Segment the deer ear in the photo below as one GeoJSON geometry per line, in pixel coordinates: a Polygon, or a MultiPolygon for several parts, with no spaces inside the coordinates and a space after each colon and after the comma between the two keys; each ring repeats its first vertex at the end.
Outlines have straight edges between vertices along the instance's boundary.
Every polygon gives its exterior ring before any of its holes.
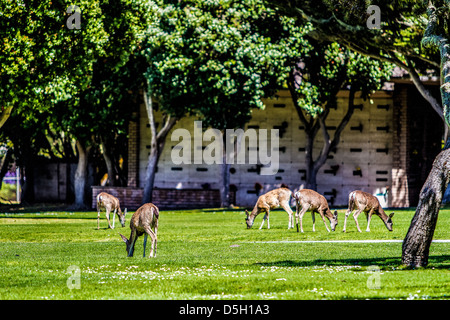
{"type": "Polygon", "coordinates": [[[337,210],[334,211],[334,215],[337,219],[338,214],[337,210]]]}
{"type": "Polygon", "coordinates": [[[394,216],[394,212],[392,212],[389,216],[389,218],[392,218],[394,216]]]}
{"type": "Polygon", "coordinates": [[[124,242],[127,243],[128,243],[128,239],[123,235],[119,233],[119,234],[124,242]]]}
{"type": "Polygon", "coordinates": [[[246,208],[245,212],[247,217],[249,216],[248,210],[246,208]]]}

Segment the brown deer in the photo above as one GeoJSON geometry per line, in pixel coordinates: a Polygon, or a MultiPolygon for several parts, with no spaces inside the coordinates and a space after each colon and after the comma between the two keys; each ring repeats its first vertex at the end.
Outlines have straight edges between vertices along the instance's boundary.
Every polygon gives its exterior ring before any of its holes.
{"type": "Polygon", "coordinates": [[[375,214],[380,217],[383,221],[386,227],[390,231],[392,231],[393,221],[392,223],[392,218],[394,215],[394,211],[388,216],[384,211],[376,197],[368,193],[358,190],[349,193],[349,201],[348,210],[346,211],[343,232],[346,232],[346,227],[347,219],[350,214],[353,210],[357,209],[353,215],[358,231],[361,232],[357,218],[362,211],[366,214],[367,221],[367,225],[366,232],[370,232],[370,223],[372,215],[375,214]]]}
{"type": "Polygon", "coordinates": [[[246,209],[246,217],[247,229],[251,228],[254,222],[255,217],[259,214],[264,211],[265,213],[262,223],[259,229],[263,229],[262,228],[267,218],[267,228],[270,229],[270,225],[269,218],[270,210],[281,206],[289,215],[289,220],[288,229],[293,228],[293,213],[289,205],[290,199],[292,192],[287,188],[281,187],[283,188],[274,189],[259,197],[250,215],[246,209]]]}
{"type": "Polygon", "coordinates": [[[315,212],[320,214],[328,232],[330,232],[326,222],[325,217],[327,217],[330,222],[332,232],[335,231],[335,228],[338,223],[337,218],[337,211],[334,212],[334,215],[330,210],[326,198],[322,195],[313,190],[307,189],[303,189],[296,192],[293,197],[295,198],[296,202],[296,220],[297,232],[299,232],[299,228],[298,224],[300,219],[300,229],[303,234],[304,231],[302,225],[302,220],[303,216],[307,211],[311,211],[313,223],[313,230],[315,233],[315,212]]]}
{"type": "Polygon", "coordinates": [[[102,207],[105,208],[106,216],[108,223],[109,228],[114,229],[115,223],[115,215],[117,214],[122,227],[125,227],[125,217],[127,212],[126,208],[124,213],[122,213],[119,200],[115,197],[105,192],[102,192],[97,195],[97,209],[98,213],[97,218],[97,229],[99,229],[100,212],[102,207]],[[111,228],[110,219],[110,213],[113,209],[114,213],[113,214],[113,225],[111,228]]]}
{"type": "Polygon", "coordinates": [[[139,208],[132,216],[130,222],[130,226],[131,232],[130,239],[127,239],[123,234],[119,234],[124,242],[126,243],[126,249],[129,257],[133,257],[135,243],[138,237],[144,234],[144,251],[143,256],[145,257],[146,244],[147,240],[147,236],[150,235],[152,242],[151,250],[149,257],[156,257],[157,243],[157,235],[159,215],[159,209],[154,204],[150,203],[146,203],[139,208]]]}

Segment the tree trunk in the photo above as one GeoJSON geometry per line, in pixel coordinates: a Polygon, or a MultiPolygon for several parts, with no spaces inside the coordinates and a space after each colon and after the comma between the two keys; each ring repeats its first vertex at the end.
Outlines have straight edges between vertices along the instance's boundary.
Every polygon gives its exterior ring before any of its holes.
{"type": "Polygon", "coordinates": [[[104,158],[107,169],[108,179],[108,185],[111,186],[116,186],[116,171],[115,173],[113,162],[106,144],[102,138],[101,144],[103,157],[104,158]]]}
{"type": "Polygon", "coordinates": [[[152,142],[152,148],[149,156],[147,170],[146,168],[145,183],[143,195],[142,204],[152,202],[152,191],[154,186],[154,182],[156,173],[157,165],[159,160],[160,154],[157,147],[154,147],[154,145],[152,142]]]}
{"type": "Polygon", "coordinates": [[[75,174],[74,183],[75,201],[71,208],[76,210],[87,209],[88,207],[86,200],[86,189],[87,175],[88,157],[91,147],[84,147],[82,143],[77,139],[76,144],[78,155],[78,161],[77,168],[75,174]]]}
{"type": "Polygon", "coordinates": [[[143,195],[142,204],[151,202],[157,166],[159,159],[164,147],[166,138],[169,132],[177,122],[177,119],[170,116],[171,115],[166,115],[163,120],[163,126],[159,132],[156,131],[156,122],[155,124],[153,105],[151,97],[148,94],[146,90],[144,90],[143,96],[146,107],[148,117],[150,126],[151,134],[151,151],[148,160],[148,165],[146,170],[145,183],[143,195]]]}
{"type": "Polygon", "coordinates": [[[305,175],[306,179],[305,184],[305,188],[315,190],[317,190],[317,183],[316,179],[317,177],[317,171],[314,170],[313,150],[315,135],[313,136],[310,131],[306,131],[307,137],[307,144],[305,150],[306,166],[307,166],[305,175]]]}
{"type": "Polygon", "coordinates": [[[317,131],[311,130],[306,131],[307,136],[306,159],[307,166],[306,179],[306,188],[317,191],[317,175],[319,171],[326,162],[331,151],[339,145],[341,134],[349,122],[354,112],[354,102],[355,92],[353,88],[351,88],[349,94],[349,99],[347,112],[342,119],[334,134],[333,140],[331,140],[327,129],[326,128],[325,122],[328,115],[328,111],[324,111],[323,115],[319,115],[318,121],[323,135],[323,146],[319,156],[313,161],[313,144],[317,131]]]}
{"type": "Polygon", "coordinates": [[[30,204],[34,203],[35,199],[34,186],[34,162],[27,159],[24,163],[23,167],[20,168],[20,174],[21,196],[21,204],[30,204]]]}
{"type": "Polygon", "coordinates": [[[429,250],[432,240],[437,221],[439,210],[443,196],[450,180],[450,150],[448,149],[441,152],[436,158],[431,171],[421,191],[419,203],[406,236],[403,242],[402,249],[402,263],[408,266],[415,267],[424,267],[428,264],[429,250]]]}
{"type": "Polygon", "coordinates": [[[0,189],[1,189],[4,176],[5,176],[8,171],[9,167],[9,163],[11,162],[13,153],[11,148],[10,148],[6,151],[5,155],[2,160],[0,166],[0,189]]]}
{"type": "MultiPolygon", "coordinates": [[[[402,246],[402,263],[408,266],[415,267],[423,267],[428,264],[429,252],[430,247],[437,221],[439,210],[443,196],[450,180],[450,174],[449,170],[450,162],[450,149],[444,149],[436,158],[430,173],[421,191],[418,206],[402,246]]],[[[439,17],[439,12],[445,12],[437,10],[429,1],[428,10],[428,24],[421,43],[425,47],[434,47],[439,48],[441,59],[441,94],[443,106],[443,114],[446,125],[450,124],[450,82],[448,76],[450,73],[450,46],[447,38],[443,37],[438,23],[439,17]]],[[[450,147],[447,140],[446,148],[450,147]]]]}
{"type": "MultiPolygon", "coordinates": [[[[230,164],[229,164],[224,161],[221,165],[221,180],[220,191],[221,203],[221,207],[226,208],[230,206],[229,192],[230,180],[230,164]]],[[[225,154],[224,157],[225,159],[225,154]]]]}
{"type": "Polygon", "coordinates": [[[12,111],[13,107],[3,107],[1,108],[0,117],[0,128],[1,128],[10,116],[12,111]]]}

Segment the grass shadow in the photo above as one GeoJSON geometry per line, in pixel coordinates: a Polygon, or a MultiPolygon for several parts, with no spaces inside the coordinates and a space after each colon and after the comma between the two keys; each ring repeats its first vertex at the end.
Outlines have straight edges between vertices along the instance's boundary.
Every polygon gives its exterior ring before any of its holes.
{"type": "MultiPolygon", "coordinates": [[[[321,266],[325,265],[330,266],[349,266],[353,265],[358,266],[368,266],[375,265],[381,268],[394,267],[401,269],[410,270],[410,268],[403,265],[401,261],[401,257],[381,257],[383,258],[360,259],[319,259],[308,261],[297,261],[289,260],[269,262],[258,262],[253,265],[269,267],[271,266],[284,267],[302,267],[321,266]]],[[[449,269],[450,265],[450,255],[440,255],[438,256],[430,256],[428,266],[424,269],[449,269]]]]}

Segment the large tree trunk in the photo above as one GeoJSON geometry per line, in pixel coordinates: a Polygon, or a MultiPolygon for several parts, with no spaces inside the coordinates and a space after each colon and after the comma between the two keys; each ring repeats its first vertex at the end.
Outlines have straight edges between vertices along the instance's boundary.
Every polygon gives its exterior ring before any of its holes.
{"type": "Polygon", "coordinates": [[[2,107],[0,111],[0,128],[1,128],[10,116],[12,111],[13,107],[2,107]]]}
{"type": "Polygon", "coordinates": [[[78,139],[76,145],[78,153],[78,161],[77,168],[75,174],[74,183],[75,201],[71,208],[76,210],[87,209],[88,207],[86,200],[86,190],[88,159],[89,152],[91,148],[90,146],[85,147],[78,139]]]}
{"type": "MultiPolygon", "coordinates": [[[[432,169],[421,191],[420,196],[419,203],[407,234],[403,242],[402,251],[402,261],[404,265],[415,267],[423,267],[428,264],[429,250],[433,236],[442,199],[450,179],[450,155],[449,142],[447,139],[446,149],[439,154],[434,161],[432,169]]],[[[439,48],[441,59],[441,93],[443,108],[443,114],[446,125],[450,124],[450,81],[448,76],[450,73],[450,46],[447,38],[443,37],[438,20],[443,17],[439,17],[439,12],[447,12],[447,7],[441,8],[445,11],[438,11],[429,1],[428,12],[429,21],[422,42],[423,47],[439,48]]]]}
{"type": "Polygon", "coordinates": [[[4,176],[5,176],[8,171],[9,167],[9,163],[11,162],[13,153],[11,148],[9,148],[6,152],[1,162],[0,167],[0,189],[1,189],[4,176]]]}
{"type": "Polygon", "coordinates": [[[403,242],[402,249],[402,263],[408,266],[415,267],[423,267],[428,264],[429,250],[432,240],[437,221],[440,206],[446,189],[450,180],[450,148],[441,152],[434,161],[432,169],[421,191],[419,203],[406,236],[403,242]]]}
{"type": "Polygon", "coordinates": [[[143,95],[147,111],[151,132],[151,151],[148,160],[148,165],[146,171],[144,190],[143,195],[142,204],[152,202],[152,193],[154,185],[155,178],[157,166],[160,156],[161,155],[165,144],[166,138],[169,132],[177,122],[177,119],[172,117],[169,115],[165,116],[163,120],[163,126],[159,132],[156,131],[156,125],[153,112],[154,113],[152,100],[145,89],[143,95]]]}
{"type": "Polygon", "coordinates": [[[307,140],[306,144],[305,153],[306,166],[307,166],[306,170],[305,179],[305,188],[315,190],[317,190],[317,180],[316,182],[317,175],[317,171],[314,170],[313,149],[314,144],[315,134],[313,135],[310,130],[306,131],[307,136],[307,140]]]}

